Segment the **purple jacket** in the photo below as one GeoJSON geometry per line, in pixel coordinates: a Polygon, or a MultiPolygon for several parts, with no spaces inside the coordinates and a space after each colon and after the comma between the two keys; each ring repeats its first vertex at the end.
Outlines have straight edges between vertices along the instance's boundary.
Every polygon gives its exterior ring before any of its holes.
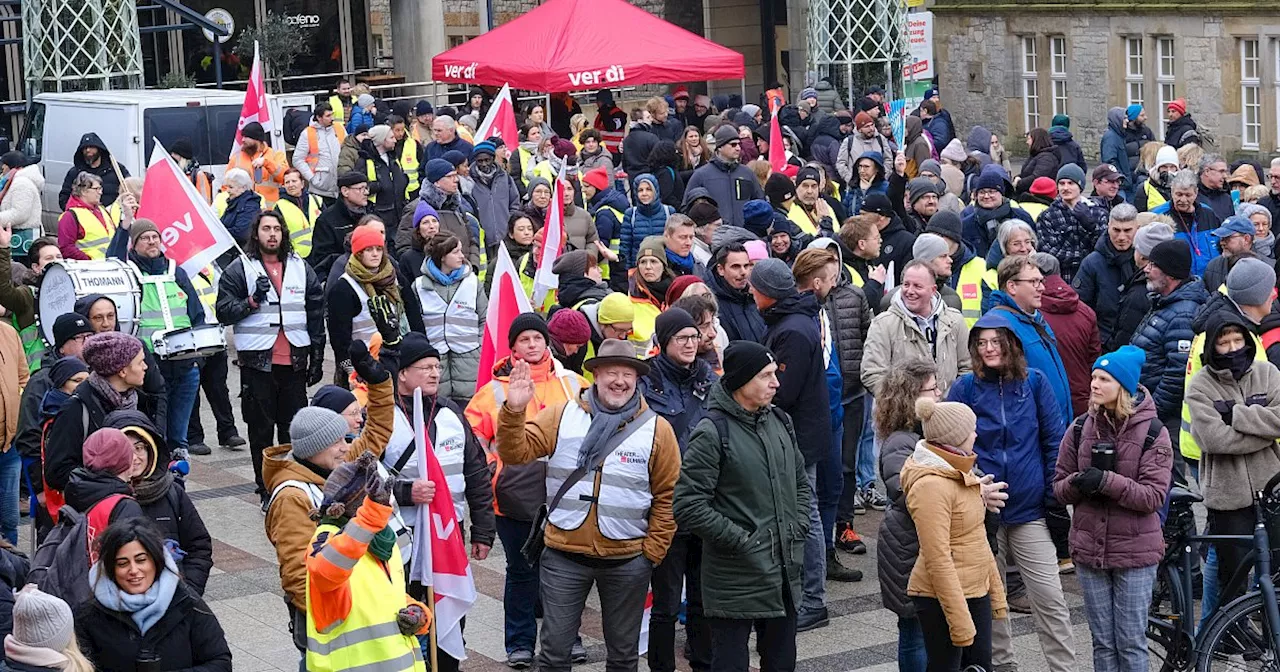
{"type": "Polygon", "coordinates": [[[1149,450],[1143,451],[1150,423],[1159,422],[1151,395],[1140,386],[1133,413],[1118,432],[1113,432],[1105,421],[1097,425],[1097,411],[1090,411],[1083,424],[1078,446],[1073,428],[1068,428],[1061,442],[1053,486],[1055,495],[1061,503],[1075,505],[1069,540],[1073,562],[1097,569],[1121,569],[1157,565],[1165,552],[1159,513],[1170,485],[1172,461],[1171,444],[1166,430],[1162,429],[1149,450]],[[1092,466],[1092,449],[1099,442],[1110,442],[1115,444],[1115,471],[1105,472],[1100,492],[1087,498],[1070,482],[1072,477],[1092,466]]]}

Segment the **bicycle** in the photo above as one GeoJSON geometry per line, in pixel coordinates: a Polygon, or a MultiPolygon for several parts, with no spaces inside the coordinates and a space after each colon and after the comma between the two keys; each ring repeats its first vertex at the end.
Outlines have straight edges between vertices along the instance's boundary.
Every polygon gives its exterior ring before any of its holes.
{"type": "Polygon", "coordinates": [[[1206,672],[1222,669],[1254,669],[1280,672],[1280,613],[1272,574],[1270,538],[1266,524],[1280,512],[1280,498],[1274,492],[1280,478],[1278,473],[1262,490],[1254,493],[1255,528],[1252,535],[1197,535],[1188,533],[1195,528],[1190,505],[1202,500],[1201,496],[1176,485],[1170,492],[1170,514],[1166,526],[1173,538],[1159,567],[1147,627],[1150,654],[1162,660],[1161,672],[1191,670],[1206,672]],[[1252,547],[1244,566],[1236,570],[1228,584],[1228,592],[1241,588],[1252,570],[1257,578],[1253,589],[1217,609],[1201,629],[1196,633],[1195,606],[1191,581],[1194,546],[1205,542],[1249,543],[1252,547]]]}

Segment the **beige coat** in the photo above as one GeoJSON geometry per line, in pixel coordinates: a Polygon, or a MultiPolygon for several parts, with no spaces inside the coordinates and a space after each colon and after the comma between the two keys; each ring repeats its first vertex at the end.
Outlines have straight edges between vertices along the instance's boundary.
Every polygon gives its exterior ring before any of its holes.
{"type": "Polygon", "coordinates": [[[3,425],[0,429],[0,435],[3,439],[3,450],[9,450],[17,433],[19,411],[22,392],[29,379],[29,370],[19,333],[6,321],[0,323],[0,365],[3,369],[0,373],[0,403],[3,407],[3,425]]]}
{"type": "Polygon", "coordinates": [[[937,366],[937,381],[940,391],[944,396],[952,383],[960,376],[971,371],[968,349],[968,328],[960,312],[954,308],[942,306],[940,301],[936,301],[936,358],[929,342],[915,320],[910,315],[899,297],[895,296],[888,309],[876,316],[872,321],[866,340],[862,364],[861,379],[867,390],[875,394],[881,379],[890,369],[913,357],[934,361],[937,366]]]}
{"type": "Polygon", "coordinates": [[[1280,436],[1280,373],[1273,364],[1257,360],[1240,381],[1234,381],[1230,373],[1207,366],[1198,371],[1189,383],[1185,396],[1191,419],[1191,434],[1201,449],[1200,483],[1205,505],[1208,509],[1226,511],[1241,509],[1252,505],[1252,493],[1263,488],[1267,481],[1280,470],[1280,447],[1275,439],[1280,436]],[[1235,401],[1231,424],[1227,425],[1214,407],[1215,401],[1235,401]],[[1245,399],[1255,395],[1265,395],[1266,405],[1245,405],[1245,399]]]}

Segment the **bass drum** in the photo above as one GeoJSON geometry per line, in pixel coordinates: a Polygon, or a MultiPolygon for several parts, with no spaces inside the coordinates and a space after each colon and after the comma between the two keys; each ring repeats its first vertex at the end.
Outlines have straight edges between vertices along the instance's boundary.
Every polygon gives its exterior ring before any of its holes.
{"type": "Polygon", "coordinates": [[[126,263],[115,259],[100,260],[66,260],[50,263],[45,269],[37,296],[37,318],[42,334],[50,346],[55,343],[53,331],[54,323],[60,315],[73,312],[76,300],[95,294],[104,295],[116,304],[117,331],[137,336],[142,287],[136,271],[126,263]]]}

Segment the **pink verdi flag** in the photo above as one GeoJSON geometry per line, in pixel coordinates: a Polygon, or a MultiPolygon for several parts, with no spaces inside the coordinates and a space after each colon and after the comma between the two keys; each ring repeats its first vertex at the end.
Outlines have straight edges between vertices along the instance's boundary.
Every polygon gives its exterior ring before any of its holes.
{"type": "Polygon", "coordinates": [[[216,214],[157,140],[154,145],[150,164],[146,172],[142,197],[135,218],[145,218],[154,221],[160,233],[165,255],[190,275],[196,274],[223,253],[235,247],[234,241],[216,214]]]}
{"type": "Polygon", "coordinates": [[[492,372],[495,364],[510,355],[507,336],[511,324],[519,314],[533,311],[522,286],[513,263],[504,243],[499,246],[497,262],[494,268],[493,282],[491,286],[481,347],[481,354],[476,387],[477,392],[492,379],[492,372]]]}
{"type": "Polygon", "coordinates": [[[514,151],[519,142],[518,129],[514,112],[514,106],[509,85],[504,85],[498,95],[491,104],[488,112],[478,128],[474,137],[477,142],[496,137],[502,139],[506,146],[514,151]]]}
{"type": "Polygon", "coordinates": [[[240,150],[242,138],[242,129],[249,123],[258,122],[269,135],[273,129],[273,125],[266,97],[266,92],[258,46],[255,41],[254,58],[235,136],[229,157],[233,158],[240,150]]]}

